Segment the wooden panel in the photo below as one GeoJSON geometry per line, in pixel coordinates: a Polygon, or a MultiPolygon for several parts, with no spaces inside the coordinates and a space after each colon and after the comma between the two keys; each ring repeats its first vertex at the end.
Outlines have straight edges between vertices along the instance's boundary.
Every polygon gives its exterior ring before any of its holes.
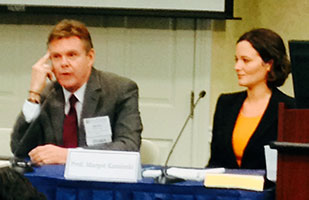
{"type": "Polygon", "coordinates": [[[309,143],[309,109],[286,109],[282,103],[279,105],[278,132],[278,141],[287,142],[305,143],[309,143]]]}
{"type": "MultiPolygon", "coordinates": [[[[309,167],[309,156],[308,152],[302,151],[285,151],[282,148],[278,153],[277,185],[276,192],[276,200],[293,200],[291,199],[303,200],[308,199],[309,193],[309,175],[308,171],[309,167]]],[[[287,109],[282,102],[279,106],[278,136],[278,141],[282,142],[303,143],[309,143],[309,109],[287,109]]]]}
{"type": "Polygon", "coordinates": [[[307,200],[309,196],[309,175],[308,171],[309,167],[309,155],[299,155],[291,154],[279,153],[278,158],[277,184],[276,192],[277,200],[307,200]]]}

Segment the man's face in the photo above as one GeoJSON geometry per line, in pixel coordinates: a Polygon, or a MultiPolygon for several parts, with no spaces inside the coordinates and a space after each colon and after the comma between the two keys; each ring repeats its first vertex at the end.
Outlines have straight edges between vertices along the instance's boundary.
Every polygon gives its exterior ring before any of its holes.
{"type": "Polygon", "coordinates": [[[54,74],[57,80],[64,88],[73,93],[78,89],[85,83],[87,82],[90,75],[92,66],[94,62],[95,54],[94,49],[91,49],[87,54],[84,43],[76,36],[54,40],[49,43],[48,49],[50,54],[50,58],[52,63],[53,69],[54,74]]]}

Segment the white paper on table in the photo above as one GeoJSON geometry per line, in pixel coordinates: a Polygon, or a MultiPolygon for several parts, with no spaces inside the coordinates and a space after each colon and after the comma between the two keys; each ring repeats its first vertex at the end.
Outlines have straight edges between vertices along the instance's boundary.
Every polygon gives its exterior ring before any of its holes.
{"type": "Polygon", "coordinates": [[[160,170],[150,169],[146,169],[142,172],[142,176],[146,178],[155,178],[161,175],[162,173],[162,171],[160,170]]]}
{"type": "Polygon", "coordinates": [[[187,180],[202,181],[203,181],[207,173],[224,173],[226,169],[222,168],[217,168],[201,169],[183,168],[172,167],[167,170],[167,174],[175,177],[180,178],[187,180]]]}

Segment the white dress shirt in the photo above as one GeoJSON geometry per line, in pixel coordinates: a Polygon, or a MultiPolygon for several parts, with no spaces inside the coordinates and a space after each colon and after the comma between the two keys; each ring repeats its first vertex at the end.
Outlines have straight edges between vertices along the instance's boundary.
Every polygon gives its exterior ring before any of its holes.
{"type": "MultiPolygon", "coordinates": [[[[40,104],[33,103],[27,100],[25,100],[25,102],[23,106],[22,111],[24,115],[26,121],[29,123],[33,121],[39,116],[41,109],[41,108],[40,104]]],[[[76,91],[73,93],[78,100],[75,105],[76,110],[78,119],[78,123],[80,123],[80,118],[82,110],[82,106],[84,101],[84,96],[87,83],[86,83],[76,91]]],[[[62,87],[64,95],[65,101],[64,113],[67,114],[68,114],[70,107],[69,99],[72,93],[62,87]]]]}

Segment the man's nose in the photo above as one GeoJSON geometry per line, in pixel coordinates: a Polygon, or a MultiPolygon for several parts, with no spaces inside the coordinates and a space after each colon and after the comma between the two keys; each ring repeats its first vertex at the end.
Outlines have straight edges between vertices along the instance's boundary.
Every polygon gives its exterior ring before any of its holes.
{"type": "Polygon", "coordinates": [[[61,60],[61,66],[63,67],[67,67],[69,65],[69,61],[67,57],[65,56],[63,56],[61,60]]]}

